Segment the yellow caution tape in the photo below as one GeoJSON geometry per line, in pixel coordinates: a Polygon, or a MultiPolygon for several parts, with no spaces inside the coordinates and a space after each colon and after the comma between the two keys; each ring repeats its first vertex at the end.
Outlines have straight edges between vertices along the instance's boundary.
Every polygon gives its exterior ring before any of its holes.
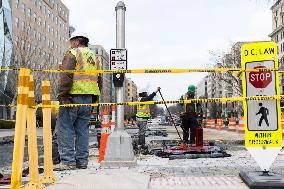
{"type": "Polygon", "coordinates": [[[82,104],[70,104],[50,105],[38,105],[34,108],[43,108],[62,107],[70,107],[89,106],[95,107],[98,106],[103,106],[122,105],[126,105],[130,106],[143,105],[172,104],[181,104],[186,103],[184,104],[193,103],[215,103],[234,102],[248,100],[254,100],[258,101],[263,100],[277,100],[284,99],[284,95],[280,95],[282,96],[260,96],[242,97],[222,98],[202,99],[181,100],[163,101],[153,101],[137,102],[139,101],[134,102],[130,102],[112,103],[102,103],[82,104]]]}
{"type": "MultiPolygon", "coordinates": [[[[31,71],[35,72],[39,72],[60,73],[77,73],[98,74],[112,74],[116,73],[121,74],[144,74],[142,73],[151,74],[172,73],[181,73],[200,72],[220,72],[218,73],[234,72],[234,75],[237,76],[244,72],[249,72],[270,71],[277,71],[283,75],[284,71],[280,71],[275,69],[262,68],[256,69],[250,69],[244,70],[240,68],[193,68],[191,69],[145,69],[125,70],[46,70],[48,69],[44,70],[35,69],[31,71]]],[[[0,71],[20,70],[19,69],[13,68],[1,68],[0,71]]]]}
{"type": "MultiPolygon", "coordinates": [[[[39,104],[35,106],[32,107],[35,108],[50,108],[69,107],[90,106],[94,107],[99,106],[103,106],[124,105],[130,106],[143,105],[148,105],[169,104],[175,104],[202,103],[218,103],[231,102],[235,102],[247,100],[253,100],[257,101],[264,100],[284,100],[284,95],[275,96],[277,95],[273,96],[261,96],[241,97],[221,98],[201,99],[182,100],[178,100],[158,101],[150,101],[138,102],[140,101],[132,102],[111,103],[102,103],[82,104],[57,104],[45,105],[39,104]]],[[[0,105],[0,107],[17,107],[14,105],[0,105]]]]}

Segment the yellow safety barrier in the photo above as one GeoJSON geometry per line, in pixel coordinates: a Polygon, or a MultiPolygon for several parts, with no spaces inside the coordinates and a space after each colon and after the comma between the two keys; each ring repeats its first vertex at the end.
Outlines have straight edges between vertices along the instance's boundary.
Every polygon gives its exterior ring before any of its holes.
{"type": "Polygon", "coordinates": [[[15,131],[14,142],[13,156],[12,169],[12,175],[10,188],[13,189],[17,189],[21,188],[22,178],[23,163],[24,155],[25,135],[26,131],[27,111],[28,107],[28,94],[29,88],[30,70],[28,69],[22,68],[24,69],[20,69],[18,87],[17,108],[15,131]]]}
{"type": "Polygon", "coordinates": [[[44,175],[42,179],[41,180],[42,183],[53,183],[57,180],[53,172],[52,150],[52,142],[51,123],[51,107],[46,107],[44,106],[49,106],[51,105],[50,92],[50,81],[42,81],[42,106],[45,108],[42,108],[43,118],[43,135],[44,155],[44,175]]]}
{"type": "Polygon", "coordinates": [[[40,182],[39,178],[38,165],[38,147],[37,139],[36,118],[36,109],[34,108],[35,104],[34,89],[34,81],[32,76],[30,76],[29,90],[28,99],[28,107],[27,123],[28,133],[28,144],[29,164],[29,168],[30,182],[23,188],[26,189],[40,189],[44,188],[44,185],[40,182]]]}

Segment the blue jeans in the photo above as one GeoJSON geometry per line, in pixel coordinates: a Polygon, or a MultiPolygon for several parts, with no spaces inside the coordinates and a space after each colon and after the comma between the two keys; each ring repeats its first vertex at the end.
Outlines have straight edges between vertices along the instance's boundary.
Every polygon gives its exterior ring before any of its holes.
{"type": "MultiPolygon", "coordinates": [[[[88,163],[89,149],[88,151],[89,145],[89,124],[91,113],[92,108],[88,106],[81,106],[79,107],[61,107],[60,110],[58,120],[58,130],[57,134],[58,140],[58,146],[61,162],[68,165],[87,165],[88,163]]],[[[88,104],[92,103],[92,95],[77,95],[73,96],[72,100],[74,104],[88,104]]]]}

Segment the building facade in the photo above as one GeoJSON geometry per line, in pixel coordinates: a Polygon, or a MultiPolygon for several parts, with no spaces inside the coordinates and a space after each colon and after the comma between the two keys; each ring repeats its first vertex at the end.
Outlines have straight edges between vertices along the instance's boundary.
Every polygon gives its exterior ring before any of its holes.
{"type": "MultiPolygon", "coordinates": [[[[271,7],[272,15],[272,33],[268,36],[271,37],[271,40],[277,43],[278,49],[278,53],[279,65],[280,69],[283,69],[284,68],[283,64],[284,66],[284,0],[277,0],[273,6],[271,7]]],[[[282,95],[284,92],[284,79],[283,75],[281,75],[280,80],[280,89],[282,95]]]]}
{"type": "MultiPolygon", "coordinates": [[[[101,91],[101,95],[99,101],[99,102],[104,103],[115,102],[115,92],[112,80],[112,74],[102,74],[103,80],[103,87],[101,91]]],[[[110,69],[109,60],[109,55],[105,49],[100,45],[89,45],[90,49],[94,51],[98,58],[101,63],[102,67],[101,69],[105,70],[109,70],[110,69]]],[[[103,110],[103,107],[101,107],[100,111],[102,114],[103,110]]]]}
{"type": "MultiPolygon", "coordinates": [[[[12,62],[12,55],[13,43],[12,39],[13,35],[13,28],[11,7],[9,1],[7,0],[2,0],[0,3],[1,12],[0,13],[0,60],[1,58],[0,64],[1,68],[6,68],[11,66],[12,62]]],[[[0,72],[0,104],[3,105],[7,105],[12,103],[13,101],[14,95],[10,88],[11,88],[11,82],[9,79],[11,73],[7,71],[5,71],[0,72]]],[[[0,118],[2,118],[6,119],[10,117],[10,113],[11,111],[10,107],[5,107],[1,106],[0,109],[0,118]]]]}
{"type": "MultiPolygon", "coordinates": [[[[125,85],[124,87],[125,93],[124,98],[124,102],[129,102],[138,101],[138,96],[137,85],[129,78],[128,77],[125,81],[125,85]]],[[[126,119],[133,118],[135,117],[137,110],[136,106],[124,106],[124,111],[125,117],[126,119]]]]}
{"type": "MultiPolygon", "coordinates": [[[[208,76],[204,77],[197,85],[197,87],[196,94],[197,98],[202,99],[207,99],[208,97],[208,76]]],[[[204,103],[203,105],[202,103],[202,107],[203,115],[204,117],[208,117],[207,116],[208,103],[204,103]]]]}
{"type": "MultiPolygon", "coordinates": [[[[237,97],[242,96],[242,78],[234,75],[232,72],[221,73],[215,72],[217,73],[209,73],[208,78],[207,88],[208,94],[208,98],[226,98],[237,97]]],[[[243,113],[243,106],[242,102],[227,102],[225,103],[210,103],[208,106],[207,116],[216,118],[234,116],[237,114],[240,115],[243,113]]],[[[214,68],[241,68],[241,49],[242,45],[249,42],[237,42],[231,47],[230,51],[221,58],[218,63],[215,64],[214,68]]]]}
{"type": "MultiPolygon", "coordinates": [[[[58,69],[58,65],[61,63],[64,53],[68,47],[69,31],[69,9],[59,0],[1,0],[3,10],[1,13],[2,25],[0,35],[4,36],[0,52],[1,56],[5,56],[6,61],[1,62],[6,62],[4,67],[20,68],[22,67],[41,70],[44,69],[58,69]],[[8,49],[9,49],[9,53],[7,54],[8,49]]],[[[59,75],[57,73],[35,72],[33,74],[35,82],[35,96],[37,101],[41,102],[41,80],[51,80],[51,96],[52,100],[55,100],[57,95],[57,87],[59,75]]],[[[3,104],[15,104],[16,100],[18,76],[18,72],[11,71],[6,74],[0,76],[5,86],[4,96],[8,97],[9,101],[3,104]]],[[[4,112],[0,112],[0,117],[5,118],[12,118],[14,111],[8,111],[4,112]]],[[[4,89],[2,86],[2,92],[4,89]]]]}

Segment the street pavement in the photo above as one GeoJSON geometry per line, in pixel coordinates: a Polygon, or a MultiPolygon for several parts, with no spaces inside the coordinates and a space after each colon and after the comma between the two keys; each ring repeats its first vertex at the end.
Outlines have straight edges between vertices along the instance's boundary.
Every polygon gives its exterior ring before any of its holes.
{"type": "MultiPolygon", "coordinates": [[[[58,172],[54,172],[59,181],[54,184],[47,187],[51,189],[64,188],[64,189],[85,188],[99,189],[103,188],[116,189],[173,189],[221,189],[225,188],[236,189],[244,189],[248,188],[238,176],[239,172],[244,170],[249,171],[258,171],[260,170],[256,163],[247,151],[242,144],[228,143],[226,147],[228,153],[232,155],[231,157],[221,158],[205,158],[195,159],[171,160],[151,155],[141,155],[137,156],[137,166],[132,168],[110,169],[102,169],[97,161],[98,159],[98,152],[97,148],[91,148],[90,151],[89,165],[87,170],[77,170],[58,172]]],[[[224,131],[218,131],[209,129],[205,129],[204,135],[207,140],[218,140],[224,143],[234,140],[243,140],[243,136],[236,133],[232,133],[224,131]]],[[[284,175],[284,154],[278,156],[271,168],[271,171],[279,174],[284,175]]],[[[152,129],[165,129],[169,132],[169,136],[165,137],[159,137],[159,140],[163,139],[168,140],[176,140],[178,135],[174,132],[173,127],[167,126],[153,126],[152,129]]],[[[147,137],[147,141],[151,146],[151,140],[156,137],[151,136],[147,137]]],[[[23,179],[28,181],[28,178],[23,179]]]]}

